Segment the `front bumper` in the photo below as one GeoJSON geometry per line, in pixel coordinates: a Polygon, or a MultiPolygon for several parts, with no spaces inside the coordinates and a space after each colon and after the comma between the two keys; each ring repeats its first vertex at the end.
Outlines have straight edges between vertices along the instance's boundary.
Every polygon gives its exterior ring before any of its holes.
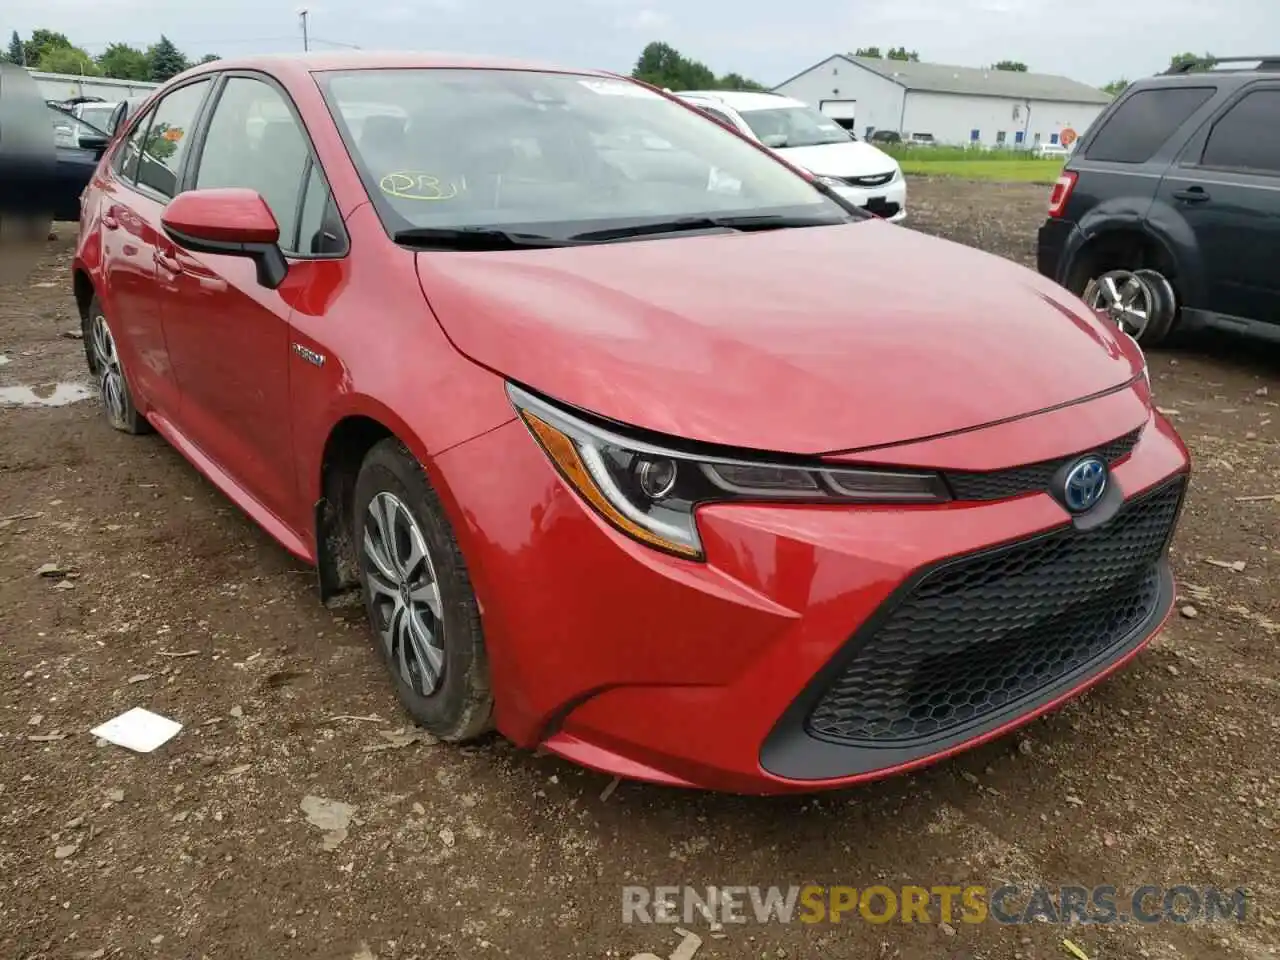
{"type": "Polygon", "coordinates": [[[1126,662],[1144,646],[1170,612],[1173,593],[1165,554],[1177,511],[1143,528],[1141,551],[1116,552],[1136,538],[1129,517],[1164,496],[1189,470],[1186,450],[1167,421],[1150,411],[1141,388],[956,437],[903,446],[902,460],[962,471],[998,470],[1039,459],[1093,450],[1141,426],[1141,433],[1112,468],[1115,515],[1086,532],[1046,493],[911,508],[728,504],[702,507],[698,517],[708,561],[695,563],[645,548],[607,526],[569,490],[518,421],[447,452],[436,461],[481,606],[500,730],[519,745],[535,745],[606,773],[670,784],[749,793],[774,793],[843,786],[917,767],[990,739],[1058,705],[1126,662]],[[1039,580],[1020,569],[974,575],[974,563],[1082,539],[1096,545],[1068,570],[1039,580]],[[975,578],[967,589],[943,585],[924,616],[918,601],[942,571],[959,569],[975,578]],[[1124,590],[1142,593],[1126,617],[1102,602],[1124,590]],[[1036,639],[1040,634],[1067,638],[1056,661],[1036,639]]]}
{"type": "Polygon", "coordinates": [[[875,215],[893,222],[900,222],[906,218],[906,179],[900,174],[887,184],[873,187],[852,186],[846,183],[831,183],[832,189],[846,201],[875,215]]]}

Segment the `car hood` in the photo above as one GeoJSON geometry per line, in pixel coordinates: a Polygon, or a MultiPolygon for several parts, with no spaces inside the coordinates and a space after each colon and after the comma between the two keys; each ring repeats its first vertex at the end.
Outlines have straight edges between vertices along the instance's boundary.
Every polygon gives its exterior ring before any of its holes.
{"type": "Polygon", "coordinates": [[[876,220],[846,225],[503,252],[419,252],[418,275],[430,306],[456,348],[475,361],[549,397],[615,421],[687,439],[768,451],[808,454],[840,452],[930,437],[1027,415],[1120,387],[1142,372],[1141,353],[1063,289],[1009,261],[876,220]]]}
{"type": "Polygon", "coordinates": [[[774,152],[791,163],[820,176],[850,177],[855,176],[870,176],[897,170],[898,164],[894,159],[870,144],[858,140],[838,143],[802,147],[780,148],[774,152]]]}

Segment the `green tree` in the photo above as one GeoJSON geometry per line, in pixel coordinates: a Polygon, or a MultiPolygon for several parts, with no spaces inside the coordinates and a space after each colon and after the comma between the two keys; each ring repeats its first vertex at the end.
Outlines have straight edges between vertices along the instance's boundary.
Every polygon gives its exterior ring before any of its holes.
{"type": "Polygon", "coordinates": [[[164,82],[188,69],[190,65],[184,54],[165,36],[161,35],[160,40],[149,48],[146,55],[149,63],[149,79],[154,82],[164,82]]]}
{"type": "Polygon", "coordinates": [[[903,61],[918,62],[920,58],[918,52],[914,51],[907,51],[905,47],[891,48],[887,53],[887,58],[892,60],[903,61]]]}
{"type": "Polygon", "coordinates": [[[1021,62],[1008,60],[1004,60],[998,62],[993,65],[993,69],[998,71],[1019,72],[1028,72],[1028,68],[1026,64],[1021,62]]]}
{"type": "Polygon", "coordinates": [[[704,64],[686,58],[668,44],[654,41],[646,46],[637,61],[631,76],[658,87],[674,89],[701,89],[715,87],[716,75],[704,64]]]}
{"type": "Polygon", "coordinates": [[[202,56],[199,63],[204,64],[218,61],[222,58],[215,54],[207,54],[202,56]]]}
{"type": "Polygon", "coordinates": [[[124,43],[112,43],[97,57],[97,63],[103,74],[108,77],[122,79],[144,81],[148,79],[150,74],[150,66],[147,56],[143,51],[124,43]]]}
{"type": "Polygon", "coordinates": [[[44,29],[37,29],[32,32],[31,39],[25,43],[24,48],[25,61],[27,65],[32,66],[38,65],[47,53],[54,49],[61,48],[71,48],[72,45],[68,37],[64,34],[44,29]]]}
{"type": "Polygon", "coordinates": [[[89,76],[97,76],[101,72],[91,56],[84,50],[71,46],[48,47],[35,64],[35,69],[43,72],[89,76]]]}
{"type": "Polygon", "coordinates": [[[762,92],[767,92],[769,88],[759,83],[744,77],[736,73],[728,73],[718,79],[716,85],[717,89],[762,92]]]}
{"type": "Polygon", "coordinates": [[[705,64],[685,57],[669,44],[662,42],[652,42],[644,48],[632,72],[633,77],[658,87],[676,90],[705,89],[728,89],[763,91],[769,88],[736,73],[729,73],[720,78],[705,64]]]}
{"type": "Polygon", "coordinates": [[[859,48],[853,53],[853,57],[861,57],[877,59],[882,59],[883,55],[879,46],[869,46],[871,47],[859,48]]]}
{"type": "Polygon", "coordinates": [[[25,47],[18,32],[15,29],[12,33],[5,57],[9,62],[20,65],[25,65],[25,47]]]}
{"type": "Polygon", "coordinates": [[[1172,56],[1170,62],[1170,69],[1189,63],[1197,63],[1191,68],[1191,72],[1200,72],[1207,71],[1212,66],[1213,58],[1212,54],[1206,53],[1201,56],[1190,52],[1184,52],[1172,56]]]}
{"type": "Polygon", "coordinates": [[[1107,84],[1102,87],[1102,91],[1114,97],[1119,95],[1131,82],[1124,78],[1120,78],[1107,84]]]}

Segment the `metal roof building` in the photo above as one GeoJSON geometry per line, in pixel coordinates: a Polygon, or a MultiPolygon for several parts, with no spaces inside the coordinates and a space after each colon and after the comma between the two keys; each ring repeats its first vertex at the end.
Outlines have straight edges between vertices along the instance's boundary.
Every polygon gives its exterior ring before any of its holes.
{"type": "Polygon", "coordinates": [[[905,138],[926,133],[939,143],[966,145],[1028,147],[1040,142],[1057,143],[1083,131],[1112,99],[1108,94],[1080,82],[1054,75],[862,57],[836,54],[779,84],[773,91],[808,102],[865,137],[876,130],[896,130],[905,138]]]}
{"type": "Polygon", "coordinates": [[[63,100],[81,96],[96,96],[110,102],[114,102],[136,96],[148,94],[160,85],[149,82],[66,74],[46,73],[28,69],[44,99],[63,100]]]}

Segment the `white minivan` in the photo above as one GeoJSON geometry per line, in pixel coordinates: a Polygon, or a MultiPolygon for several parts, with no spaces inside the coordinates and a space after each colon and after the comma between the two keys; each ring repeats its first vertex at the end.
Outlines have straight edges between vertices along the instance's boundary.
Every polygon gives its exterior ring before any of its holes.
{"type": "Polygon", "coordinates": [[[776,94],[733,91],[676,91],[675,95],[711,116],[772,149],[791,163],[816,175],[849,201],[885,219],[898,222],[906,217],[906,185],[900,167],[896,160],[870,144],[859,140],[834,120],[803,102],[776,94]]]}

